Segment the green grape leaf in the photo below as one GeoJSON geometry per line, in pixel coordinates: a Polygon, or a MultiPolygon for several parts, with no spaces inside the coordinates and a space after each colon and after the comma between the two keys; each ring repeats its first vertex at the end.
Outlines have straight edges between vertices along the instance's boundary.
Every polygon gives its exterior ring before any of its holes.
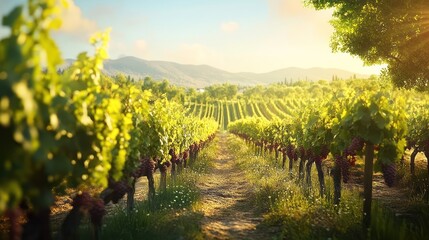
{"type": "Polygon", "coordinates": [[[8,27],[13,28],[15,24],[19,23],[18,19],[21,17],[23,11],[23,7],[21,6],[17,6],[7,15],[3,17],[2,22],[3,26],[4,26],[8,27]]]}

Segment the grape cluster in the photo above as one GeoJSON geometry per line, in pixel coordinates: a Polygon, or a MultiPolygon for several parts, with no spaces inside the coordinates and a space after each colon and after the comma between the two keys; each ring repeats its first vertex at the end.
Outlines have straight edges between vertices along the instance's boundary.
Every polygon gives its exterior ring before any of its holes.
{"type": "Polygon", "coordinates": [[[161,172],[166,172],[169,166],[170,166],[170,162],[168,161],[161,164],[161,163],[158,164],[158,168],[159,168],[161,172]]]}
{"type": "MultiPolygon", "coordinates": [[[[104,202],[102,199],[98,198],[93,198],[89,193],[85,192],[82,193],[77,195],[73,198],[73,202],[72,204],[73,208],[78,208],[90,214],[91,220],[94,225],[101,226],[101,221],[103,216],[105,215],[106,211],[104,207],[104,202]]],[[[122,189],[123,185],[121,182],[115,184],[115,186],[120,186],[122,189]]]]}
{"type": "Polygon", "coordinates": [[[302,159],[306,159],[307,157],[307,153],[304,147],[300,146],[298,152],[299,150],[299,157],[302,159]]]}
{"type": "Polygon", "coordinates": [[[170,149],[169,152],[170,157],[171,155],[171,160],[170,160],[172,164],[178,164],[180,161],[180,159],[176,154],[174,150],[175,149],[170,149]]]}
{"type": "Polygon", "coordinates": [[[72,203],[73,208],[90,209],[92,205],[92,198],[88,192],[82,192],[82,193],[77,195],[73,198],[73,202],[72,203]]]}
{"type": "Polygon", "coordinates": [[[297,151],[296,150],[295,148],[293,151],[293,160],[296,161],[298,160],[299,156],[297,151]]]}
{"type": "Polygon", "coordinates": [[[327,146],[323,146],[320,150],[319,154],[316,156],[315,157],[315,161],[320,163],[324,159],[326,159],[329,153],[330,152],[328,147],[327,146]]]}
{"type": "Polygon", "coordinates": [[[187,152],[186,150],[183,154],[183,159],[186,160],[188,158],[189,154],[188,150],[187,152]]]}
{"type": "Polygon", "coordinates": [[[151,159],[147,157],[140,159],[140,164],[139,168],[137,168],[133,175],[136,178],[138,178],[142,176],[147,176],[154,172],[155,171],[156,163],[156,162],[151,159]]]}
{"type": "Polygon", "coordinates": [[[347,147],[344,151],[345,156],[354,156],[358,153],[357,152],[362,150],[364,146],[364,140],[358,137],[354,137],[352,140],[351,144],[347,147]]]}
{"type": "Polygon", "coordinates": [[[351,166],[355,166],[356,160],[356,156],[354,155],[350,156],[348,156],[347,159],[350,165],[351,166]]]}
{"type": "Polygon", "coordinates": [[[320,155],[324,158],[326,158],[328,155],[330,151],[328,147],[327,146],[323,146],[325,147],[322,147],[320,155]]]}
{"type": "Polygon", "coordinates": [[[279,144],[278,143],[274,143],[273,146],[274,149],[278,149],[279,148],[279,144]]]}
{"type": "Polygon", "coordinates": [[[170,148],[169,151],[169,155],[171,156],[175,155],[175,152],[173,148],[170,148]]]}
{"type": "Polygon", "coordinates": [[[120,199],[122,199],[125,194],[129,191],[131,187],[124,181],[120,181],[118,182],[112,183],[110,187],[111,189],[112,187],[113,191],[111,195],[111,199],[114,204],[118,203],[120,199]]]}
{"type": "Polygon", "coordinates": [[[343,178],[343,182],[347,183],[349,179],[349,170],[350,166],[354,166],[356,161],[356,156],[358,152],[362,150],[364,146],[364,140],[358,137],[354,137],[351,142],[349,146],[344,150],[343,156],[338,156],[335,158],[336,164],[340,167],[343,178]]]}
{"type": "Polygon", "coordinates": [[[89,212],[90,214],[91,222],[96,226],[101,226],[103,216],[107,213],[106,212],[103,200],[102,200],[98,198],[94,198],[92,202],[92,207],[89,212]]]}
{"type": "Polygon", "coordinates": [[[335,159],[335,163],[340,167],[342,176],[343,178],[343,182],[346,183],[348,182],[349,178],[349,173],[350,163],[347,158],[348,157],[340,156],[336,156],[335,159]]]}
{"type": "Polygon", "coordinates": [[[200,146],[201,148],[200,144],[195,143],[191,145],[189,151],[190,149],[190,153],[189,154],[192,159],[195,159],[199,150],[200,150],[200,146]]]}
{"type": "MultiPolygon", "coordinates": [[[[106,212],[104,203],[103,199],[99,198],[93,198],[88,192],[84,192],[77,195],[73,198],[73,202],[72,204],[73,208],[78,208],[86,214],[90,213],[89,214],[92,223],[100,228],[102,219],[106,212]]],[[[111,186],[114,190],[110,197],[115,204],[120,199],[114,199],[119,197],[117,192],[122,192],[128,188],[125,182],[117,182],[111,186]]]]}
{"type": "Polygon", "coordinates": [[[396,168],[394,163],[390,163],[392,164],[382,164],[382,170],[384,179],[387,186],[391,187],[394,185],[396,177],[396,168]]]}
{"type": "Polygon", "coordinates": [[[286,150],[285,148],[286,154],[290,160],[298,160],[294,158],[296,157],[294,156],[297,156],[295,149],[292,145],[288,144],[290,145],[287,145],[286,150]]]}

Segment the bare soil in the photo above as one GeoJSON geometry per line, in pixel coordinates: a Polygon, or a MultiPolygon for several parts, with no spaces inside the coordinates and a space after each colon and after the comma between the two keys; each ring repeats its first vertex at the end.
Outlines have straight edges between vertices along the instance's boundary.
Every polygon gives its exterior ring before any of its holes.
{"type": "Polygon", "coordinates": [[[269,233],[264,232],[258,226],[264,219],[256,213],[251,201],[251,187],[244,177],[242,172],[236,164],[232,154],[227,147],[227,134],[219,134],[220,139],[219,142],[217,157],[214,161],[214,165],[212,170],[198,185],[201,191],[202,199],[202,209],[204,216],[202,223],[202,229],[206,239],[269,239],[269,233]]]}

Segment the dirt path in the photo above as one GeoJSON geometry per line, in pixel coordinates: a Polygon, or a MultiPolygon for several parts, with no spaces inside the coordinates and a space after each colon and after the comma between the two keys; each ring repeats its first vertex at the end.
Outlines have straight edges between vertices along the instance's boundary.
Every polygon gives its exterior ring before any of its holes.
{"type": "Polygon", "coordinates": [[[270,239],[256,227],[262,220],[261,216],[256,216],[251,204],[249,183],[245,179],[242,172],[236,165],[232,155],[227,146],[227,133],[220,134],[218,153],[214,163],[213,169],[198,186],[201,189],[204,218],[202,224],[203,233],[207,239],[270,239]]]}

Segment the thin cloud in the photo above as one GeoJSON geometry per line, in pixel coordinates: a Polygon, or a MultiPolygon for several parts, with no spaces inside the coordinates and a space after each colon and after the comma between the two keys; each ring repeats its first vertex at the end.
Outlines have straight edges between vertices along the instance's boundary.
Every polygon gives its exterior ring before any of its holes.
{"type": "Polygon", "coordinates": [[[196,44],[184,44],[180,45],[177,49],[167,55],[167,59],[181,63],[190,64],[208,64],[208,63],[216,65],[220,60],[219,54],[215,51],[202,44],[194,43],[196,44]]]}
{"type": "Polygon", "coordinates": [[[322,10],[317,11],[313,8],[309,6],[305,6],[304,0],[267,0],[270,11],[272,15],[283,18],[292,18],[290,17],[304,18],[308,20],[308,18],[313,19],[329,19],[331,16],[333,11],[332,9],[322,10]]]}
{"type": "Polygon", "coordinates": [[[135,40],[130,43],[124,42],[120,37],[119,39],[116,35],[112,35],[112,40],[109,51],[110,52],[112,56],[118,57],[118,58],[126,56],[134,56],[136,57],[145,59],[150,58],[150,53],[147,41],[143,39],[139,39],[135,40]]]}
{"type": "MultiPolygon", "coordinates": [[[[292,37],[298,39],[304,35],[310,33],[311,37],[316,37],[328,40],[333,32],[333,27],[329,23],[329,21],[332,17],[333,9],[323,10],[316,10],[313,8],[305,5],[303,0],[267,0],[270,12],[270,14],[276,22],[282,23],[287,29],[285,30],[295,33],[300,33],[292,37]]],[[[299,43],[301,40],[298,40],[299,43]]]]}
{"type": "Polygon", "coordinates": [[[142,58],[147,58],[148,56],[148,46],[147,42],[143,39],[139,39],[134,42],[134,49],[133,49],[130,51],[135,53],[131,55],[135,55],[142,58]]]}
{"type": "Polygon", "coordinates": [[[238,30],[240,26],[239,25],[237,22],[229,21],[231,22],[225,22],[221,24],[221,27],[220,27],[223,32],[227,32],[229,33],[234,32],[238,30]]]}
{"type": "Polygon", "coordinates": [[[72,0],[68,0],[68,8],[62,12],[62,20],[63,20],[61,28],[59,31],[73,36],[82,39],[82,38],[86,40],[91,35],[99,30],[97,26],[96,22],[95,22],[84,17],[81,10],[72,0]]]}
{"type": "Polygon", "coordinates": [[[145,51],[147,48],[147,44],[145,40],[141,39],[137,40],[136,40],[134,44],[136,49],[136,50],[141,51],[145,51]]]}
{"type": "Polygon", "coordinates": [[[302,0],[267,0],[270,8],[270,11],[276,15],[282,17],[287,17],[298,16],[309,15],[315,11],[304,6],[304,4],[302,0]]]}

